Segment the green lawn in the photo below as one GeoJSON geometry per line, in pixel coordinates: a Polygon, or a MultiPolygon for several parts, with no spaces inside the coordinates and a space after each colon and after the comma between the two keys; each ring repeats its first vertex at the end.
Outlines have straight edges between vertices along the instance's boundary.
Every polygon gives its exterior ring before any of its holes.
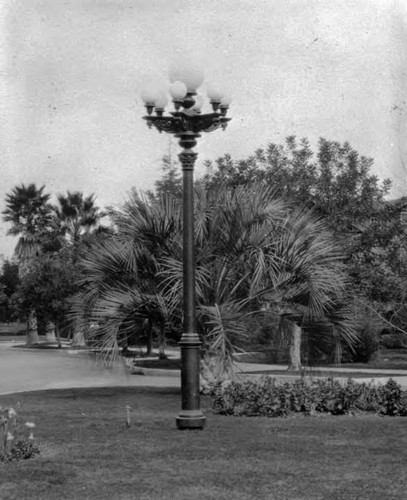
{"type": "Polygon", "coordinates": [[[209,397],[202,400],[202,406],[209,419],[205,431],[178,431],[175,426],[175,417],[179,410],[180,397],[177,390],[142,388],[109,388],[53,391],[21,394],[0,397],[0,405],[5,406],[21,404],[21,419],[35,421],[41,455],[33,459],[0,466],[0,499],[50,500],[61,499],[133,500],[280,499],[298,500],[339,499],[405,499],[407,488],[407,419],[369,416],[345,417],[292,417],[285,419],[224,417],[211,414],[209,397]],[[132,427],[125,427],[125,404],[132,406],[132,427]]]}

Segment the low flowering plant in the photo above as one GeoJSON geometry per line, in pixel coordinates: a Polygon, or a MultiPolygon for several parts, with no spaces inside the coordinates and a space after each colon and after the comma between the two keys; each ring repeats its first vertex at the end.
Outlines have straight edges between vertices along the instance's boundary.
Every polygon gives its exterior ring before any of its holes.
{"type": "Polygon", "coordinates": [[[22,431],[19,425],[19,418],[17,413],[14,408],[8,408],[4,409],[0,407],[0,462],[8,462],[31,458],[40,453],[37,445],[35,442],[34,433],[35,423],[31,422],[26,422],[25,425],[28,431],[22,431]],[[20,439],[16,439],[20,436],[20,439]]]}

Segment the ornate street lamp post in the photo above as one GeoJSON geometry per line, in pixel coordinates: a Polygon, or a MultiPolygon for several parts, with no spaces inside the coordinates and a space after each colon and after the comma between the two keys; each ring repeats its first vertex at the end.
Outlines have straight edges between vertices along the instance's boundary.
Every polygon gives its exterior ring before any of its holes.
{"type": "Polygon", "coordinates": [[[206,419],[200,409],[199,393],[200,351],[201,344],[197,331],[195,305],[194,208],[193,173],[197,153],[193,150],[202,132],[210,132],[220,128],[225,129],[229,120],[226,115],[231,99],[224,97],[215,86],[207,90],[213,112],[205,114],[201,113],[204,98],[196,93],[203,80],[203,71],[193,67],[185,68],[177,67],[171,69],[169,74],[171,83],[169,90],[175,110],[164,116],[164,109],[168,102],[165,92],[152,89],[147,89],[142,92],[142,98],[146,106],[148,115],[144,117],[149,127],[154,127],[161,132],[167,132],[178,138],[182,151],[179,155],[183,174],[183,306],[184,310],[183,333],[179,343],[181,348],[181,386],[182,404],[181,411],[176,420],[178,429],[203,429],[206,419]]]}

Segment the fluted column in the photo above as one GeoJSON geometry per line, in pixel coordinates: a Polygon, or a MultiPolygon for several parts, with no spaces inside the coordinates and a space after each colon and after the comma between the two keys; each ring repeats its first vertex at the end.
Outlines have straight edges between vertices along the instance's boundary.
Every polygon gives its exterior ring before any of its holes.
{"type": "Polygon", "coordinates": [[[206,419],[200,409],[200,385],[199,381],[200,373],[200,349],[201,343],[197,332],[196,319],[195,276],[194,219],[194,199],[193,176],[194,165],[197,155],[192,149],[186,148],[179,156],[181,162],[183,174],[183,301],[184,309],[183,332],[180,342],[181,354],[181,388],[182,402],[181,411],[176,420],[178,429],[203,429],[206,419]]]}

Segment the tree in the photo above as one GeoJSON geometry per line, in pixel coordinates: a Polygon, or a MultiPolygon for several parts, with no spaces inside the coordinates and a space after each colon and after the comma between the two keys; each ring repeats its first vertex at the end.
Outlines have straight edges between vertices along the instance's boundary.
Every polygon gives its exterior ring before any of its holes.
{"type": "Polygon", "coordinates": [[[99,226],[101,220],[104,215],[95,204],[95,198],[94,194],[85,197],[83,193],[78,191],[72,192],[68,191],[66,195],[59,194],[57,197],[58,201],[58,205],[54,208],[58,222],[60,225],[62,233],[65,237],[72,245],[76,245],[83,240],[99,226]]]}
{"type": "Polygon", "coordinates": [[[41,247],[44,241],[44,236],[48,233],[51,220],[51,205],[49,204],[50,194],[44,194],[45,185],[37,189],[36,184],[30,184],[26,186],[23,184],[15,187],[10,193],[6,195],[6,208],[3,212],[3,220],[10,223],[12,227],[8,230],[7,234],[19,236],[19,240],[15,249],[15,253],[20,262],[23,262],[41,251],[41,247]]]}
{"type": "MultiPolygon", "coordinates": [[[[55,221],[59,228],[64,240],[64,245],[71,249],[71,258],[74,264],[78,260],[81,253],[88,246],[95,243],[95,234],[99,232],[106,232],[107,228],[101,225],[101,220],[105,215],[95,204],[95,198],[94,194],[85,197],[83,193],[78,191],[72,192],[68,191],[66,195],[59,194],[57,198],[59,204],[54,207],[55,221]]],[[[74,322],[72,344],[75,346],[85,346],[85,341],[84,333],[74,322]]]]}
{"type": "Polygon", "coordinates": [[[56,330],[56,340],[61,348],[60,330],[64,323],[70,307],[70,299],[77,290],[76,285],[76,279],[77,269],[72,260],[71,254],[68,249],[63,249],[57,252],[42,253],[32,258],[22,281],[12,297],[20,312],[29,311],[35,307],[37,316],[43,320],[46,326],[47,334],[47,340],[54,340],[56,330]]]}
{"type": "MultiPolygon", "coordinates": [[[[319,320],[330,324],[342,341],[352,343],[356,339],[344,310],[343,318],[333,315],[341,302],[345,302],[346,278],[343,268],[343,255],[324,224],[308,211],[296,210],[279,199],[274,198],[269,188],[259,185],[248,187],[238,187],[233,190],[226,190],[221,187],[209,189],[202,188],[197,190],[196,226],[197,250],[196,264],[200,327],[211,351],[216,350],[223,361],[230,347],[238,342],[253,326],[253,317],[261,317],[267,314],[271,322],[278,323],[288,331],[292,348],[290,369],[300,370],[300,345],[302,327],[312,321],[319,320]]],[[[181,263],[173,258],[164,260],[161,272],[167,279],[165,291],[176,297],[181,305],[181,263]]]]}
{"type": "MultiPolygon", "coordinates": [[[[371,172],[373,160],[360,155],[350,144],[320,139],[317,152],[313,153],[306,138],[299,141],[294,137],[288,137],[283,145],[270,144],[264,149],[260,149],[247,159],[234,160],[229,154],[217,160],[215,164],[207,163],[207,172],[203,180],[209,187],[220,183],[233,189],[239,186],[249,186],[259,182],[271,185],[275,193],[299,207],[307,207],[323,218],[343,250],[355,300],[362,300],[382,313],[386,311],[403,311],[406,297],[405,276],[406,263],[405,252],[406,236],[405,225],[400,222],[403,208],[386,200],[391,184],[389,178],[381,182],[371,172]]],[[[397,315],[391,315],[394,321],[397,315]]]]}
{"type": "Polygon", "coordinates": [[[80,323],[83,330],[88,330],[91,324],[99,326],[96,331],[102,351],[109,354],[117,353],[120,341],[126,343],[127,338],[134,336],[134,332],[147,322],[151,328],[155,324],[160,331],[160,356],[164,357],[164,332],[168,317],[168,307],[158,287],[159,260],[161,255],[165,254],[172,243],[172,237],[178,232],[179,206],[168,199],[155,201],[150,203],[133,191],[131,198],[120,210],[110,213],[116,228],[115,237],[107,238],[98,245],[89,249],[80,261],[82,276],[79,284],[82,289],[76,298],[73,309],[73,318],[80,323]]]}
{"type": "Polygon", "coordinates": [[[163,157],[162,174],[162,178],[155,182],[155,196],[161,197],[165,197],[169,195],[177,198],[181,195],[182,191],[182,180],[178,163],[174,162],[171,154],[163,157]]]}
{"type": "MultiPolygon", "coordinates": [[[[266,306],[268,317],[276,321],[283,317],[294,326],[301,327],[307,320],[317,318],[330,322],[334,302],[339,302],[344,294],[345,282],[340,267],[341,255],[324,226],[309,213],[301,215],[281,200],[273,198],[270,189],[260,186],[231,189],[207,189],[202,185],[197,185],[195,216],[196,258],[196,285],[198,305],[198,327],[208,352],[215,355],[222,372],[228,371],[234,347],[247,337],[253,317],[264,316],[266,306]]],[[[135,327],[140,317],[156,314],[162,319],[179,324],[182,318],[182,249],[180,201],[168,196],[157,200],[149,200],[134,196],[115,217],[116,235],[83,261],[83,278],[84,292],[77,304],[76,314],[90,322],[99,322],[103,346],[116,347],[121,328],[135,327]]],[[[339,336],[346,341],[353,341],[352,332],[345,328],[337,328],[339,336]]]]}
{"type": "Polygon", "coordinates": [[[249,158],[241,160],[234,160],[228,155],[216,161],[216,166],[207,161],[207,172],[203,179],[208,185],[223,184],[231,187],[252,185],[260,182],[265,183],[272,187],[276,195],[295,204],[312,208],[319,215],[323,216],[332,231],[340,234],[353,229],[357,222],[369,220],[382,206],[385,196],[389,191],[392,182],[387,178],[380,184],[378,178],[370,173],[374,160],[359,155],[347,141],[343,144],[321,138],[319,141],[317,155],[313,153],[307,140],[302,138],[299,142],[294,136],[289,136],[283,145],[270,144],[264,149],[259,149],[249,158]]]}
{"type": "Polygon", "coordinates": [[[12,317],[11,297],[15,292],[17,288],[20,281],[19,274],[18,264],[15,262],[7,259],[3,261],[1,270],[0,279],[0,284],[3,293],[2,298],[3,298],[2,303],[4,310],[2,321],[10,321],[12,317]]]}
{"type": "MultiPolygon", "coordinates": [[[[52,233],[52,225],[51,206],[49,202],[50,195],[44,193],[45,186],[37,188],[35,184],[30,184],[26,186],[23,184],[15,187],[10,193],[6,195],[6,208],[3,212],[3,219],[11,224],[8,234],[20,236],[15,251],[19,264],[19,270],[22,281],[32,258],[41,253],[44,244],[49,244],[50,239],[48,234],[52,233]]],[[[27,345],[35,344],[39,341],[38,334],[36,312],[33,306],[29,311],[27,317],[27,345]]]]}

